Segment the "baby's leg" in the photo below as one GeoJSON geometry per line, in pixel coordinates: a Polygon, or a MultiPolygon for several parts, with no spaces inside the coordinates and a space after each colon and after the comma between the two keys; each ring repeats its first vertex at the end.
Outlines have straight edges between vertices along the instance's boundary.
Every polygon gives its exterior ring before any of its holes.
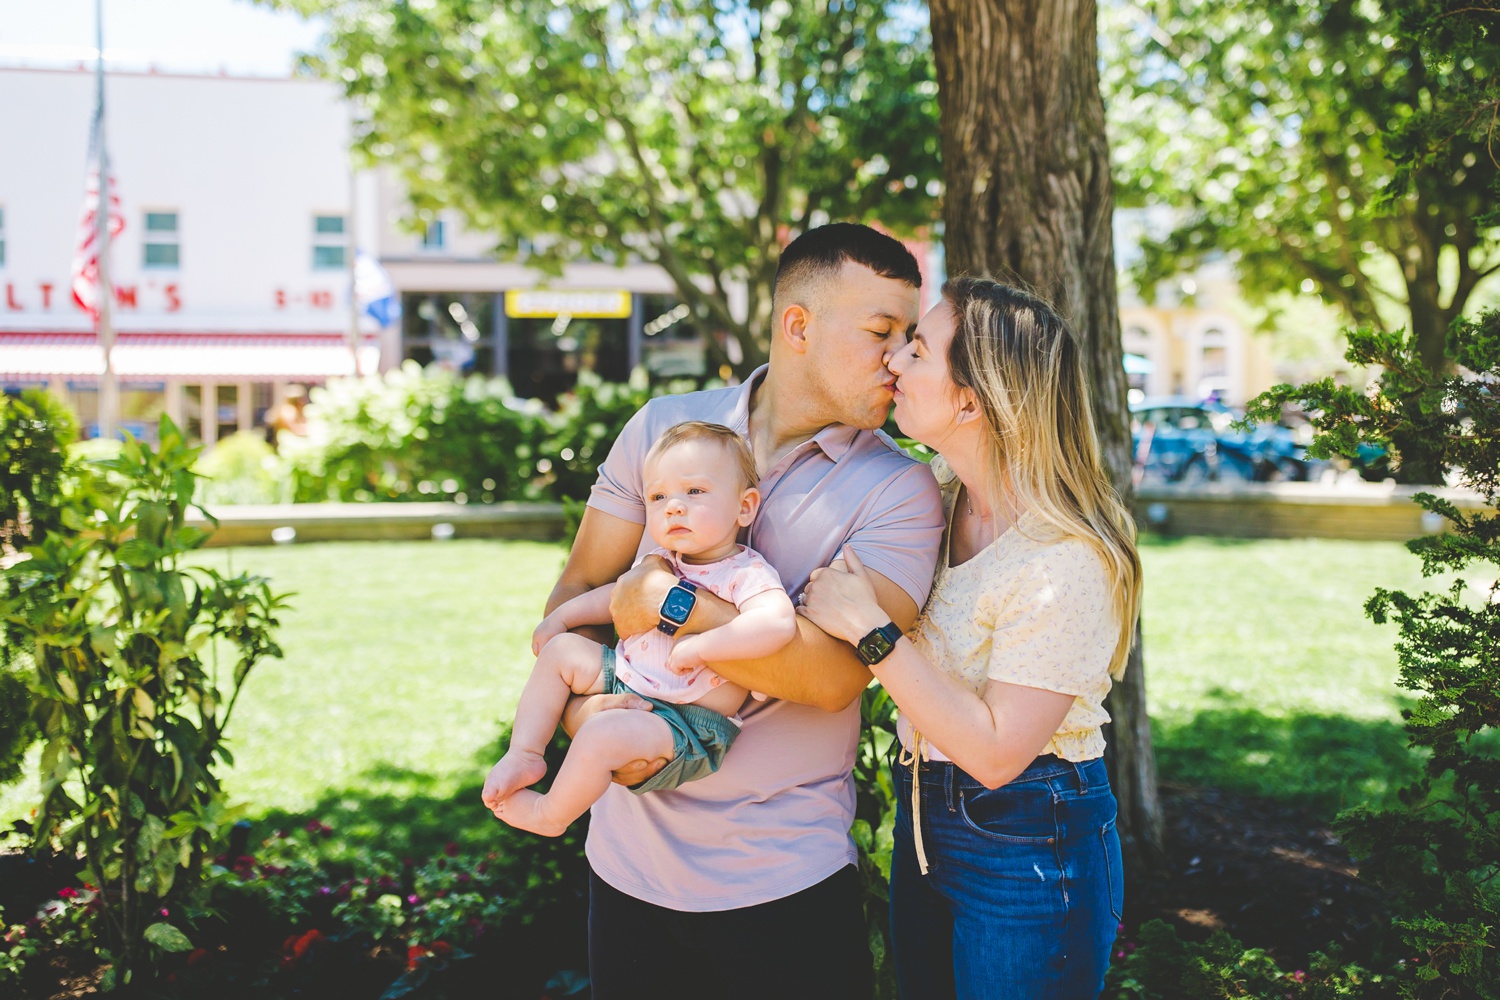
{"type": "Polygon", "coordinates": [[[507,796],[540,780],[546,772],[543,754],[552,737],[570,695],[597,693],[602,690],[602,646],[579,635],[568,633],[553,637],[543,648],[520,698],[508,750],[488,775],[482,793],[483,803],[492,810],[507,796]]]}
{"type": "Polygon", "coordinates": [[[727,681],[713,688],[694,704],[728,717],[735,716],[744,702],[749,692],[743,687],[727,681]]]}
{"type": "Polygon", "coordinates": [[[558,836],[604,794],[612,779],[612,771],[634,760],[671,757],[674,747],[673,731],[664,720],[649,712],[623,709],[597,713],[580,728],[550,789],[545,795],[523,788],[501,801],[493,812],[511,826],[547,836],[558,836]]]}

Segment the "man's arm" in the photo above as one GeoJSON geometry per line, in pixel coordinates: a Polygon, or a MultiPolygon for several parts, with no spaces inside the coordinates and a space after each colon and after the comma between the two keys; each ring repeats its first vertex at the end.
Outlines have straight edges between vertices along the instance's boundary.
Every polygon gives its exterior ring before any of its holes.
{"type": "MultiPolygon", "coordinates": [[[[613,582],[629,569],[635,558],[644,526],[588,506],[585,511],[565,566],[546,603],[545,612],[549,616],[563,604],[613,582]]],[[[607,627],[586,630],[589,636],[607,644],[611,638],[607,627]]]]}
{"type": "MultiPolygon", "coordinates": [[[[775,655],[747,660],[714,662],[713,669],[731,682],[772,697],[839,712],[857,698],[872,679],[869,669],[858,659],[851,644],[827,635],[804,617],[797,616],[797,635],[775,655]]],[[[611,610],[618,630],[623,634],[633,634],[654,626],[663,600],[676,579],[663,560],[646,559],[621,577],[611,599],[611,610]]],[[[905,590],[877,572],[869,572],[880,606],[903,632],[915,622],[919,609],[905,590]]],[[[724,625],[738,616],[734,605],[700,588],[692,614],[679,633],[696,634],[724,625]]]]}
{"type": "MultiPolygon", "coordinates": [[[[590,507],[585,511],[566,564],[547,602],[546,610],[549,615],[567,601],[583,595],[613,581],[629,568],[636,554],[644,526],[590,507]]],[[[650,708],[650,704],[639,697],[623,695],[574,696],[569,699],[561,721],[562,727],[571,737],[589,716],[604,708],[650,708]]],[[[609,627],[579,629],[607,645],[612,641],[609,627]]]]}

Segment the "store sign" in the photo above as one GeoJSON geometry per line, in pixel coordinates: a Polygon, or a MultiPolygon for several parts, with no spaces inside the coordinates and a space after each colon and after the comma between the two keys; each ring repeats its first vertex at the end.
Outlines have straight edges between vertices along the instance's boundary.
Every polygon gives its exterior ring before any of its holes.
{"type": "MultiPolygon", "coordinates": [[[[68,311],[84,311],[68,293],[68,285],[51,282],[38,282],[33,289],[13,283],[5,283],[3,298],[5,312],[53,312],[55,306],[68,311]]],[[[121,311],[135,311],[143,299],[148,309],[152,307],[165,312],[178,312],[182,306],[180,287],[176,282],[162,285],[150,280],[145,286],[117,284],[113,286],[115,309],[121,311]]]]}
{"type": "Polygon", "coordinates": [[[627,291],[513,290],[505,293],[505,315],[516,318],[547,318],[565,315],[581,318],[627,318],[632,312],[631,293],[627,291]]]}

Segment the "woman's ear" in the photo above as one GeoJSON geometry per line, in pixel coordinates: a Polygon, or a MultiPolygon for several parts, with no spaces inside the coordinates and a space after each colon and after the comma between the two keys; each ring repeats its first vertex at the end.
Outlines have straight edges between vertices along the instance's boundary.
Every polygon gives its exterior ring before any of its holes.
{"type": "Polygon", "coordinates": [[[958,393],[958,410],[956,415],[955,422],[960,425],[978,419],[982,416],[981,406],[978,397],[971,388],[959,388],[958,393]]]}
{"type": "Polygon", "coordinates": [[[749,487],[742,493],[740,511],[736,521],[741,527],[749,526],[754,520],[761,502],[761,496],[757,488],[749,487]]]}

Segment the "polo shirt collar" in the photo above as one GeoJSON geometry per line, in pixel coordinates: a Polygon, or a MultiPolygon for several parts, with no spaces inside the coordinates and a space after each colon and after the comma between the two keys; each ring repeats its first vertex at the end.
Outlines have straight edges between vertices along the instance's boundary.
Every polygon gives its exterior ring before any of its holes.
{"type": "MultiPolygon", "coordinates": [[[[838,462],[853,445],[859,432],[857,428],[841,424],[831,424],[814,435],[811,440],[821,448],[831,461],[838,462]]],[[[749,433],[749,413],[752,396],[755,389],[768,374],[769,364],[762,364],[738,388],[731,415],[732,419],[731,428],[745,435],[749,433]]]]}

